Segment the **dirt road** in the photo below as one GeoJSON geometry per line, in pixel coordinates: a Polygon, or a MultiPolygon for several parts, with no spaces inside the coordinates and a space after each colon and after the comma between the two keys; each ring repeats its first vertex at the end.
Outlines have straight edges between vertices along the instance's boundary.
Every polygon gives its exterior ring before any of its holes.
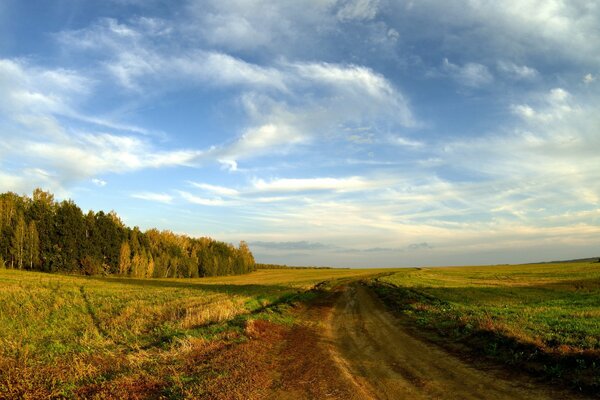
{"type": "Polygon", "coordinates": [[[411,336],[401,322],[389,313],[381,302],[364,286],[354,284],[347,287],[336,302],[329,321],[329,347],[333,358],[344,376],[356,386],[358,398],[391,399],[556,399],[574,398],[569,393],[554,391],[525,377],[511,377],[505,372],[487,368],[477,369],[436,346],[411,336]]]}
{"type": "Polygon", "coordinates": [[[203,381],[201,390],[202,398],[218,400],[284,400],[317,399],[355,400],[374,399],[415,400],[430,399],[535,400],[550,399],[573,400],[586,398],[563,390],[556,390],[517,372],[513,373],[480,361],[475,364],[464,360],[419,337],[418,331],[389,312],[378,298],[368,288],[357,283],[349,283],[295,309],[296,323],[289,327],[257,319],[245,329],[252,339],[236,345],[225,346],[208,355],[203,347],[188,363],[193,369],[187,372],[191,377],[199,367],[201,374],[206,375],[206,369],[211,371],[210,378],[203,381]]]}

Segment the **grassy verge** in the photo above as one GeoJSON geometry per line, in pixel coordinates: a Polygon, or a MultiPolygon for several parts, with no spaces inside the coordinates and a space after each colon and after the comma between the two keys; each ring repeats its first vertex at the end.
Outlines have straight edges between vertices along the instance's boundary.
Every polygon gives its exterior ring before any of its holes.
{"type": "Polygon", "coordinates": [[[466,344],[475,353],[501,361],[514,367],[525,369],[586,392],[597,394],[600,387],[600,263],[569,263],[510,266],[409,269],[370,281],[373,287],[386,303],[418,326],[425,328],[440,342],[466,344]]]}
{"type": "Polygon", "coordinates": [[[141,279],[69,276],[0,269],[0,398],[130,398],[161,397],[170,398],[193,397],[201,392],[188,393],[190,387],[206,388],[214,373],[210,359],[225,348],[247,341],[254,331],[269,326],[274,329],[294,323],[290,307],[318,295],[313,288],[323,281],[366,276],[374,272],[365,270],[328,270],[260,271],[244,276],[198,279],[141,279]],[[190,356],[198,362],[200,367],[190,365],[190,356]]]}

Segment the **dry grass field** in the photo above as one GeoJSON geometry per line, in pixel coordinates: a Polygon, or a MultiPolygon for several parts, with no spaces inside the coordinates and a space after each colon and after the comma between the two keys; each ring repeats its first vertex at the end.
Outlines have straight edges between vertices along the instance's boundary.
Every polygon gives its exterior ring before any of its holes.
{"type": "Polygon", "coordinates": [[[213,278],[187,279],[144,279],[71,276],[0,269],[0,398],[22,397],[29,398],[66,397],[118,397],[140,392],[139,398],[146,397],[144,393],[156,393],[169,398],[176,398],[194,381],[202,387],[208,375],[183,376],[185,369],[177,363],[185,363],[186,355],[192,349],[209,349],[246,340],[248,320],[265,319],[284,324],[289,323],[291,317],[280,309],[290,302],[311,296],[309,290],[321,281],[369,276],[381,270],[313,269],[262,270],[247,275],[213,278]]]}

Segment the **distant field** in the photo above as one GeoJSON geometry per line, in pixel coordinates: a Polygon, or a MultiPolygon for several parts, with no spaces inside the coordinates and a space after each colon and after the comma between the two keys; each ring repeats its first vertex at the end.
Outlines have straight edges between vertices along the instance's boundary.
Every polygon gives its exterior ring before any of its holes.
{"type": "Polygon", "coordinates": [[[477,350],[491,356],[496,356],[512,364],[526,364],[537,360],[542,362],[543,372],[559,378],[566,376],[577,385],[579,379],[592,386],[600,386],[600,301],[600,263],[575,263],[502,266],[405,269],[380,279],[385,285],[379,285],[378,290],[383,297],[401,309],[404,314],[422,326],[433,328],[444,336],[474,345],[477,350]]]}
{"type": "MultiPolygon", "coordinates": [[[[175,357],[172,353],[188,345],[190,340],[218,341],[230,337],[230,332],[244,328],[227,323],[239,316],[258,311],[264,307],[290,298],[322,281],[371,275],[382,270],[262,270],[246,275],[212,278],[186,279],[144,279],[70,276],[0,269],[0,397],[21,397],[74,396],[81,387],[99,385],[117,379],[133,379],[142,369],[148,374],[166,367],[165,357],[175,357]]],[[[164,379],[174,379],[178,374],[170,371],[164,379]]]]}

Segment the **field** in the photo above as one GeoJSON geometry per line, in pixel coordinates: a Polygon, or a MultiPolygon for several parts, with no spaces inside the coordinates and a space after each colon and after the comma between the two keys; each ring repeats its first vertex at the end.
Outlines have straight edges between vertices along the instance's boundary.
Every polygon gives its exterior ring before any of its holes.
{"type": "Polygon", "coordinates": [[[276,305],[311,296],[306,291],[324,280],[364,277],[380,270],[261,270],[244,276],[192,279],[145,279],[69,276],[0,269],[0,397],[26,397],[30,398],[92,396],[120,398],[126,393],[161,393],[170,398],[177,398],[183,391],[182,386],[193,387],[188,380],[202,381],[206,376],[187,377],[182,375],[186,368],[177,369],[177,360],[184,362],[186,350],[196,347],[207,348],[245,340],[248,320],[257,319],[275,320],[281,324],[289,323],[289,315],[278,311],[276,305]]]}
{"type": "Polygon", "coordinates": [[[0,269],[0,398],[182,399],[187,398],[229,399],[288,398],[479,398],[568,399],[599,392],[600,382],[600,263],[567,263],[507,266],[391,269],[264,269],[247,275],[193,279],[140,279],[96,276],[88,277],[0,269]],[[511,367],[497,369],[499,360],[511,367]],[[533,371],[530,377],[515,371],[533,371]]]}
{"type": "Polygon", "coordinates": [[[377,280],[376,288],[379,294],[406,317],[422,327],[431,328],[441,340],[466,343],[475,350],[513,365],[518,365],[555,378],[569,381],[574,386],[600,387],[600,276],[600,263],[576,263],[480,267],[424,268],[403,270],[377,280]]]}

